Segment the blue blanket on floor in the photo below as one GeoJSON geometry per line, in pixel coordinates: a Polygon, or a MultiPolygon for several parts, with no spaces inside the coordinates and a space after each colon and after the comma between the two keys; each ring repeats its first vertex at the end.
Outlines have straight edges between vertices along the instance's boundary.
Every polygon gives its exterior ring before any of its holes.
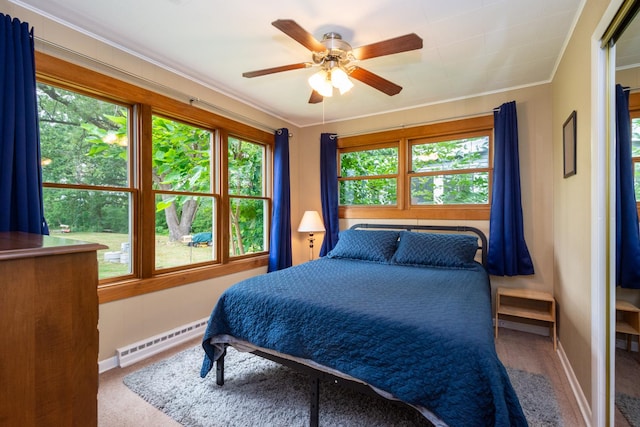
{"type": "Polygon", "coordinates": [[[229,335],[261,347],[313,361],[361,380],[414,406],[426,408],[450,426],[526,426],[527,423],[506,371],[496,354],[493,333],[489,277],[481,266],[463,269],[431,268],[380,264],[353,260],[323,258],[305,264],[251,278],[233,286],[223,293],[213,311],[203,341],[205,353],[201,375],[206,376],[220,352],[220,347],[213,344],[218,336],[229,335]]]}

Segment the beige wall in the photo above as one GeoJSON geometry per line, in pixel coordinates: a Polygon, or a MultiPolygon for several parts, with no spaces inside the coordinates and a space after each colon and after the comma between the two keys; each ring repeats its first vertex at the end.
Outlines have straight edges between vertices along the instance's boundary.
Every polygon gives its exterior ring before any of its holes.
{"type": "Polygon", "coordinates": [[[577,72],[577,70],[590,70],[590,47],[588,38],[574,36],[553,82],[554,91],[553,114],[553,158],[556,172],[553,183],[555,188],[554,207],[554,219],[555,223],[554,238],[555,245],[556,283],[555,294],[559,308],[559,322],[560,340],[586,396],[590,396],[591,384],[591,359],[583,356],[590,353],[591,338],[590,315],[590,293],[591,273],[589,268],[585,268],[590,262],[591,217],[590,210],[590,95],[590,72],[577,72]],[[563,152],[562,125],[573,110],[577,110],[577,175],[563,179],[563,152]]]}
{"type": "MultiPolygon", "coordinates": [[[[521,181],[526,240],[534,262],[535,275],[510,278],[492,277],[492,286],[522,287],[553,292],[553,232],[552,221],[553,185],[553,172],[551,126],[551,85],[544,84],[491,95],[430,106],[372,117],[326,124],[302,129],[299,153],[301,157],[293,161],[308,164],[309,176],[299,177],[300,188],[306,189],[298,195],[299,215],[305,210],[321,208],[319,183],[312,178],[319,166],[319,135],[324,132],[334,132],[340,134],[364,133],[387,127],[449,120],[479,114],[493,114],[492,109],[507,101],[517,101],[521,168],[521,181]]],[[[469,221],[465,224],[473,225],[488,233],[488,221],[469,221]]],[[[298,250],[296,260],[300,262],[306,260],[306,254],[298,250]]],[[[304,250],[304,237],[299,237],[298,245],[304,250]]],[[[356,221],[343,222],[340,228],[344,228],[356,221]]]]}
{"type": "Polygon", "coordinates": [[[591,400],[593,383],[592,372],[593,357],[591,315],[595,302],[591,301],[591,287],[596,280],[592,275],[591,265],[604,262],[593,258],[591,243],[597,221],[592,212],[592,169],[595,159],[591,159],[592,145],[601,143],[593,139],[595,125],[592,120],[592,112],[598,99],[593,77],[597,70],[591,69],[596,60],[592,57],[593,35],[610,2],[589,0],[586,4],[552,82],[553,92],[553,151],[554,173],[553,179],[554,193],[553,207],[554,234],[555,295],[558,301],[560,337],[565,352],[585,396],[591,400]],[[577,110],[577,175],[563,179],[563,148],[562,125],[573,110],[577,110]]]}
{"type": "Polygon", "coordinates": [[[102,361],[115,356],[117,349],[201,319],[207,318],[211,313],[212,309],[219,297],[225,289],[243,279],[259,274],[266,273],[266,268],[260,268],[205,281],[190,284],[161,291],[99,305],[99,360],[102,361]]]}
{"type": "MultiPolygon", "coordinates": [[[[638,92],[638,88],[640,88],[640,67],[636,67],[617,71],[616,74],[616,83],[632,88],[634,93],[638,92]]],[[[639,15],[636,19],[640,19],[639,15]]]]}

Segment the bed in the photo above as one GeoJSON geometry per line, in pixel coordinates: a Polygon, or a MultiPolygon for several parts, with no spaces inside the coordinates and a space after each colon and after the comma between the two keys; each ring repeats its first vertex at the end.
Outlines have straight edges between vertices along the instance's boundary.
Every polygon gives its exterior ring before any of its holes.
{"type": "Polygon", "coordinates": [[[319,425],[318,388],[322,378],[374,392],[388,399],[400,401],[413,407],[436,426],[526,426],[527,423],[506,371],[496,354],[493,333],[489,276],[483,266],[486,259],[486,236],[473,227],[404,226],[360,224],[340,233],[338,244],[327,256],[296,266],[244,280],[226,290],[213,309],[202,343],[205,353],[201,373],[204,378],[215,366],[218,385],[224,384],[224,356],[228,344],[310,373],[311,382],[310,425],[319,425]]]}

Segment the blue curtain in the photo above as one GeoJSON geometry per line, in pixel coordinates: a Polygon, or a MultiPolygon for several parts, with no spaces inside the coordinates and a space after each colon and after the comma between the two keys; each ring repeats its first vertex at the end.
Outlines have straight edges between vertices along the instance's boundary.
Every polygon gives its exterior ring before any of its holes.
{"type": "Polygon", "coordinates": [[[517,116],[515,100],[504,104],[494,111],[494,165],[488,255],[487,262],[489,274],[504,276],[529,275],[534,274],[533,264],[524,238],[520,183],[517,116]]]}
{"type": "Polygon", "coordinates": [[[289,132],[287,128],[283,128],[275,131],[274,160],[274,176],[273,209],[270,238],[270,247],[268,268],[268,272],[280,270],[292,266],[291,231],[290,204],[290,173],[289,150],[289,132]]]}
{"type": "Polygon", "coordinates": [[[640,289],[640,237],[634,187],[634,174],[632,158],[631,123],[628,104],[629,94],[619,83],[616,87],[616,285],[625,288],[640,289]]]}
{"type": "Polygon", "coordinates": [[[40,234],[48,234],[43,212],[41,159],[37,109],[33,31],[29,29],[29,24],[0,13],[0,207],[0,231],[19,231],[40,234]]]}
{"type": "Polygon", "coordinates": [[[323,219],[326,231],[320,252],[320,257],[325,255],[337,245],[339,229],[338,206],[338,181],[337,158],[337,134],[322,133],[320,142],[321,146],[320,169],[321,167],[321,198],[323,219]]]}

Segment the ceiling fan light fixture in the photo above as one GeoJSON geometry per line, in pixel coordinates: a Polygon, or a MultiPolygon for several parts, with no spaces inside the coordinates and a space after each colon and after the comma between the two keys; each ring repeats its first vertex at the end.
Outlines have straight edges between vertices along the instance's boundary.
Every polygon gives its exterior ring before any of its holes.
{"type": "Polygon", "coordinates": [[[359,81],[390,96],[396,95],[401,91],[402,87],[352,63],[378,57],[416,50],[423,48],[423,40],[417,35],[413,33],[369,44],[353,49],[349,43],[343,40],[341,34],[334,32],[329,32],[324,34],[322,41],[316,40],[314,36],[298,24],[293,19],[278,19],[271,24],[289,37],[311,51],[312,62],[303,62],[242,73],[243,77],[250,78],[297,69],[319,66],[321,71],[309,77],[308,81],[313,90],[308,102],[312,104],[322,102],[323,98],[332,96],[334,86],[339,89],[341,95],[347,92],[353,87],[352,78],[359,81]]]}
{"type": "Polygon", "coordinates": [[[329,73],[323,69],[312,75],[308,80],[309,85],[317,92],[324,97],[331,97],[333,93],[333,86],[332,82],[329,77],[329,73]]]}
{"type": "Polygon", "coordinates": [[[347,73],[340,67],[336,67],[330,70],[331,76],[331,82],[333,86],[339,90],[341,95],[349,91],[354,85],[349,78],[347,73]]]}

